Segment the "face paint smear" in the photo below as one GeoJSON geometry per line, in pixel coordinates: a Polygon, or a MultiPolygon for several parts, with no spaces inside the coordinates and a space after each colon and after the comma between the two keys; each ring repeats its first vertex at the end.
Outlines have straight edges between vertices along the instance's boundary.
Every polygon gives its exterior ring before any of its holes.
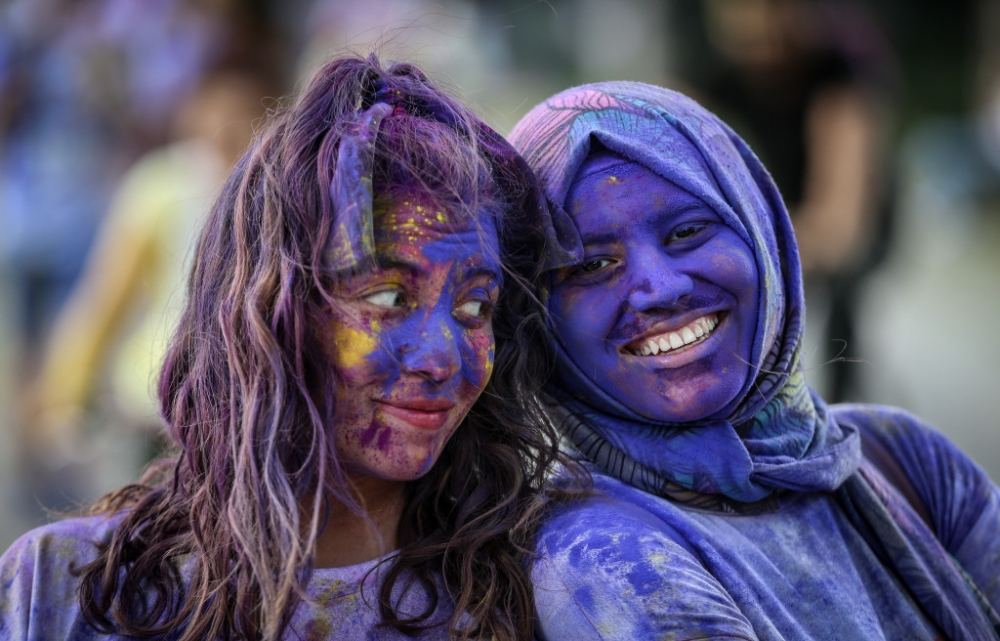
{"type": "Polygon", "coordinates": [[[585,257],[582,264],[558,272],[548,304],[555,332],[569,357],[599,388],[643,417],[676,424],[710,417],[729,405],[743,388],[750,371],[749,360],[755,334],[758,303],[758,276],[752,248],[703,201],[641,166],[619,159],[609,164],[605,158],[601,167],[586,161],[570,191],[566,206],[583,238],[585,257]]]}
{"type": "Polygon", "coordinates": [[[344,382],[338,398],[343,417],[334,428],[339,461],[349,475],[369,475],[388,480],[403,481],[415,479],[429,470],[488,381],[492,368],[494,342],[491,319],[501,280],[496,233],[492,220],[484,216],[480,220],[448,214],[419,192],[391,203],[378,203],[375,214],[376,269],[353,275],[337,284],[328,324],[320,330],[329,360],[344,382]]]}

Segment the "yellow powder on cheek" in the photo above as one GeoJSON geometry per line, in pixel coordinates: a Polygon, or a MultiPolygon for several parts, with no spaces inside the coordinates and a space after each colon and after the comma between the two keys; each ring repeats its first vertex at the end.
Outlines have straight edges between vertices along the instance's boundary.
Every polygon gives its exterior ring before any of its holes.
{"type": "MultiPolygon", "coordinates": [[[[338,367],[347,368],[352,368],[363,364],[366,358],[375,350],[377,343],[375,336],[363,331],[348,327],[338,326],[334,332],[334,343],[335,351],[334,358],[338,367]]],[[[378,327],[373,327],[376,331],[378,327]]]]}

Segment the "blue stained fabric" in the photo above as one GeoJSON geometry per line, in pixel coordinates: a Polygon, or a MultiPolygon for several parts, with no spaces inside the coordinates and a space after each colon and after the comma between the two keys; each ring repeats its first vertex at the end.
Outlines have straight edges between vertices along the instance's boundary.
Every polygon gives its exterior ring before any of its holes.
{"type": "MultiPolygon", "coordinates": [[[[774,641],[853,639],[899,641],[989,637],[989,630],[947,632],[918,601],[917,591],[925,598],[947,599],[954,596],[925,580],[910,578],[907,586],[855,523],[840,492],[785,492],[771,509],[746,516],[699,509],[651,494],[594,469],[596,497],[562,509],[545,525],[538,541],[539,558],[534,569],[539,637],[546,640],[732,639],[774,641]]],[[[936,431],[901,411],[869,406],[835,406],[834,419],[871,434],[893,453],[931,516],[934,540],[970,572],[992,606],[1000,606],[1000,491],[981,470],[936,431]]],[[[894,518],[919,528],[919,517],[902,496],[866,460],[861,467],[873,492],[886,497],[894,518]]]]}
{"type": "Polygon", "coordinates": [[[549,238],[549,252],[562,252],[562,267],[582,262],[582,242],[565,210],[567,194],[593,143],[647,168],[704,201],[754,250],[761,295],[750,362],[757,372],[730,405],[701,421],[681,424],[659,423],[639,415],[601,390],[553,336],[557,372],[550,390],[561,426],[580,458],[593,465],[601,497],[567,509],[543,529],[537,573],[542,630],[546,638],[737,638],[744,639],[907,638],[996,639],[992,608],[1000,607],[1000,535],[989,541],[981,532],[1000,532],[996,487],[971,463],[929,429],[909,429],[915,420],[887,410],[829,408],[806,384],[799,362],[804,313],[800,265],[790,219],[776,188],[759,160],[730,128],[685,96],[663,88],[632,82],[607,82],[566,90],[533,109],[514,129],[509,138],[536,172],[555,223],[569,221],[570,230],[549,238]],[[932,531],[862,453],[861,430],[890,442],[889,452],[920,446],[927,449],[901,464],[916,485],[946,487],[931,507],[936,521],[932,531]],[[976,583],[988,582],[986,603],[981,603],[950,556],[967,565],[983,553],[991,557],[987,572],[973,572],[976,583]]]}
{"type": "MultiPolygon", "coordinates": [[[[108,543],[119,518],[102,516],[62,521],[30,531],[13,544],[0,559],[0,639],[7,641],[125,641],[126,637],[98,632],[86,622],[81,613],[77,594],[78,580],[68,570],[92,561],[97,554],[96,543],[108,543]]],[[[413,638],[394,630],[376,627],[383,620],[378,610],[379,570],[373,570],[382,558],[352,566],[315,570],[306,589],[308,599],[299,604],[282,638],[291,641],[320,641],[332,638],[366,641],[400,641],[413,638]]],[[[415,614],[422,611],[433,598],[418,585],[393,591],[401,613],[415,614]]],[[[454,608],[448,599],[438,597],[438,608],[429,620],[437,626],[415,638],[428,640],[448,640],[447,625],[454,608]]],[[[179,564],[182,574],[187,566],[182,560],[179,564]]],[[[163,641],[180,637],[179,631],[163,641]]]]}

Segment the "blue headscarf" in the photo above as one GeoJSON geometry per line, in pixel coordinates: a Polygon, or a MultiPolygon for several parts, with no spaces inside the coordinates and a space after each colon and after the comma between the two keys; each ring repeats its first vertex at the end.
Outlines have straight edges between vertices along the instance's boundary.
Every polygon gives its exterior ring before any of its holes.
{"type": "Polygon", "coordinates": [[[804,316],[801,270],[790,218],[774,183],[756,156],[729,127],[688,97],[666,89],[634,82],[608,82],[573,88],[551,97],[528,113],[508,137],[536,173],[550,210],[545,263],[551,270],[583,262],[581,237],[564,206],[569,189],[595,141],[611,152],[648,169],[706,202],[752,248],[758,270],[760,298],[751,360],[755,371],[733,403],[702,421],[678,424],[659,423],[639,415],[608,394],[580,368],[552,333],[558,371],[549,391],[557,400],[552,409],[563,417],[562,428],[582,456],[609,474],[646,491],[696,507],[746,513],[778,508],[781,490],[830,491],[882,562],[895,570],[921,609],[952,639],[994,639],[1000,620],[925,524],[916,517],[899,493],[890,491],[883,475],[861,456],[861,438],[856,426],[837,424],[824,402],[805,383],[800,361],[804,316]]]}
{"type": "Polygon", "coordinates": [[[829,418],[825,404],[808,389],[799,366],[804,317],[801,271],[790,219],[771,178],[751,150],[730,128],[686,96],[663,88],[632,82],[609,82],[576,88],[557,94],[532,110],[515,128],[509,137],[535,171],[550,207],[557,235],[549,239],[548,267],[557,268],[583,261],[581,237],[564,207],[568,191],[595,141],[611,152],[647,168],[704,201],[754,250],[761,295],[751,359],[756,376],[749,376],[742,391],[728,407],[702,421],[680,424],[658,423],[640,415],[604,392],[595,380],[579,369],[558,340],[553,338],[559,371],[552,392],[566,412],[565,430],[583,454],[606,471],[650,492],[738,511],[773,494],[776,489],[833,490],[860,465],[860,440],[853,428],[842,428],[829,418]]]}

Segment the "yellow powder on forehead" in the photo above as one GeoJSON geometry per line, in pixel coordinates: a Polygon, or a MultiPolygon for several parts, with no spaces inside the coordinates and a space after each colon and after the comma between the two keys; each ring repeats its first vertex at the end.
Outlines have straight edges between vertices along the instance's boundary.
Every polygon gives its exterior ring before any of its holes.
{"type": "MultiPolygon", "coordinates": [[[[365,332],[348,327],[339,326],[335,329],[334,336],[335,358],[337,366],[345,368],[352,368],[363,364],[365,360],[375,349],[377,345],[375,337],[365,332]]],[[[378,328],[372,327],[376,332],[378,328]]]]}
{"type": "Polygon", "coordinates": [[[606,179],[607,184],[617,184],[619,181],[617,177],[615,176],[610,176],[606,179]]]}

